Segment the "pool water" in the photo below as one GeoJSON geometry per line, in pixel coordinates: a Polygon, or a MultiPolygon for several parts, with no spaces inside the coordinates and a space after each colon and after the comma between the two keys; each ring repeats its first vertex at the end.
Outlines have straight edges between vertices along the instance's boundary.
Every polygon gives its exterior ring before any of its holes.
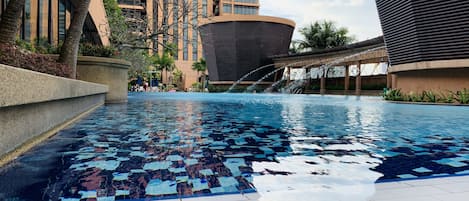
{"type": "Polygon", "coordinates": [[[375,192],[374,183],[408,179],[418,179],[431,177],[469,175],[469,107],[410,105],[387,103],[376,97],[296,95],[235,94],[145,93],[129,94],[129,104],[102,106],[94,112],[0,170],[0,200],[65,200],[69,201],[88,200],[155,200],[240,193],[244,194],[255,193],[259,200],[279,201],[300,200],[366,200],[375,192]]]}

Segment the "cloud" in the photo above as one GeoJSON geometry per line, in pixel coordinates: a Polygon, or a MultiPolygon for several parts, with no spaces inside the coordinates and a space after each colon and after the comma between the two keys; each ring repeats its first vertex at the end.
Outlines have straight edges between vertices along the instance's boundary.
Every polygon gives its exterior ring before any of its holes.
{"type": "Polygon", "coordinates": [[[296,39],[302,38],[297,31],[299,28],[318,20],[331,20],[337,23],[338,26],[348,28],[350,33],[355,36],[357,40],[364,40],[378,36],[382,34],[374,0],[260,0],[260,14],[287,18],[295,21],[297,25],[294,37],[296,39]]]}

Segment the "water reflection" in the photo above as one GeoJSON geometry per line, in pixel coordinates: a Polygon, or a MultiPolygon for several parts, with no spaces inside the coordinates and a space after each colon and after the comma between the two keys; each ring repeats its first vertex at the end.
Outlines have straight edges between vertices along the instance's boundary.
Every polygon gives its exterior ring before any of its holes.
{"type": "Polygon", "coordinates": [[[19,200],[57,200],[61,198],[73,200],[101,198],[110,200],[133,199],[163,199],[235,193],[257,192],[260,200],[314,200],[365,200],[373,194],[375,180],[415,178],[430,176],[469,173],[469,139],[466,135],[469,128],[459,126],[469,121],[466,115],[469,109],[436,109],[432,107],[412,107],[383,103],[371,98],[356,99],[343,97],[251,95],[196,95],[162,94],[157,96],[147,95],[131,96],[128,105],[109,105],[101,108],[75,125],[62,131],[49,141],[0,171],[0,200],[8,198],[19,200]],[[442,120],[439,116],[447,114],[448,118],[442,120]]]}

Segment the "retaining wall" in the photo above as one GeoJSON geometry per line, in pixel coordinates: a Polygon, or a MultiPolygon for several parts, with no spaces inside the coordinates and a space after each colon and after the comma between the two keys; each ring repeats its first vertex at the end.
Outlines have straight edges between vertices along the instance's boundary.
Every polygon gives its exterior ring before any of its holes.
{"type": "Polygon", "coordinates": [[[105,95],[108,91],[108,87],[104,85],[58,77],[0,64],[0,166],[38,143],[38,142],[51,136],[79,116],[103,104],[105,100],[105,95]]]}

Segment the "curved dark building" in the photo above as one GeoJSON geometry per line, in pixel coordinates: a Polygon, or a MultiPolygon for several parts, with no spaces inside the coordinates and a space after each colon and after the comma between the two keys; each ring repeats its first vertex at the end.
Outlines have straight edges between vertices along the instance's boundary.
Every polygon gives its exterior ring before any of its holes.
{"type": "Polygon", "coordinates": [[[425,90],[439,91],[460,90],[469,85],[469,1],[457,0],[452,1],[444,0],[434,0],[430,1],[420,0],[376,0],[379,15],[390,60],[392,67],[388,70],[393,76],[393,88],[400,88],[404,91],[411,92],[409,91],[417,92],[425,90]]]}
{"type": "MultiPolygon", "coordinates": [[[[211,83],[223,83],[227,84],[231,82],[236,81],[244,75],[255,69],[264,65],[272,63],[272,60],[268,58],[275,55],[283,55],[288,53],[289,47],[295,24],[294,22],[289,20],[280,18],[263,16],[220,16],[218,17],[210,18],[207,23],[203,24],[199,28],[211,83]]],[[[249,77],[246,81],[256,81],[266,74],[274,69],[273,67],[258,72],[249,77]]]]}

